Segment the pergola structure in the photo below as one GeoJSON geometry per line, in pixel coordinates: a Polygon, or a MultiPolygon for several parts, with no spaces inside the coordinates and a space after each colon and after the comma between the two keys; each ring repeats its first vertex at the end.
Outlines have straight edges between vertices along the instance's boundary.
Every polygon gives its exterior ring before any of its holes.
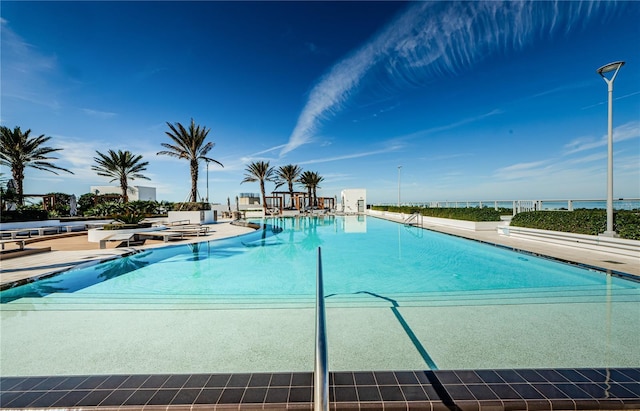
{"type": "Polygon", "coordinates": [[[265,196],[265,204],[267,209],[270,210],[278,210],[281,214],[283,210],[283,197],[277,196],[265,196]]]}
{"type": "MultiPolygon", "coordinates": [[[[278,204],[280,212],[282,212],[285,204],[287,205],[291,204],[291,199],[287,202],[287,196],[291,196],[292,193],[288,191],[274,191],[270,197],[266,197],[265,200],[268,208],[277,208],[278,204]]],[[[299,211],[311,205],[311,200],[307,192],[299,191],[293,191],[293,200],[294,208],[299,211]]],[[[331,197],[318,197],[317,200],[319,209],[335,209],[335,198],[331,197]]]]}
{"type": "MultiPolygon", "coordinates": [[[[302,209],[306,204],[307,192],[297,191],[293,191],[293,201],[294,207],[298,210],[302,209]]],[[[272,191],[272,198],[279,198],[281,207],[280,208],[281,213],[285,205],[289,206],[291,203],[291,198],[287,203],[287,196],[291,196],[292,193],[288,191],[272,191]]]]}

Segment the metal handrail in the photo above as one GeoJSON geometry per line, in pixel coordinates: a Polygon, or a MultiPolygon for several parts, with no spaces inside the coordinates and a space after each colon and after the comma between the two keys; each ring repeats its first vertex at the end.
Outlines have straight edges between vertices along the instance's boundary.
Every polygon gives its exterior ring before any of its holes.
{"type": "Polygon", "coordinates": [[[411,221],[414,220],[415,220],[416,224],[420,224],[420,222],[419,220],[421,216],[421,213],[419,212],[415,212],[405,219],[403,223],[406,225],[411,225],[411,221]]]}
{"type": "Polygon", "coordinates": [[[321,248],[318,246],[316,300],[315,356],[314,379],[314,411],[329,411],[329,406],[328,361],[326,331],[325,310],[322,269],[321,252],[321,248]]]}

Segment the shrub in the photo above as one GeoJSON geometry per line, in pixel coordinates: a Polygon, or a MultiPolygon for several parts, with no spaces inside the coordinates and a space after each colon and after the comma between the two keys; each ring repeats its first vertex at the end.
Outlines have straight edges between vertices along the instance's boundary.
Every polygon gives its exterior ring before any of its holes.
{"type": "Polygon", "coordinates": [[[47,211],[40,209],[19,209],[21,210],[3,211],[0,216],[0,221],[4,223],[5,222],[12,222],[35,221],[42,221],[48,219],[48,215],[47,211]]]}
{"type": "Polygon", "coordinates": [[[621,238],[636,240],[640,240],[640,211],[626,211],[624,212],[617,212],[614,216],[614,225],[617,231],[621,238]]]}
{"type": "MultiPolygon", "coordinates": [[[[520,213],[513,217],[510,224],[512,226],[591,235],[598,235],[606,230],[606,210],[594,209],[579,209],[574,211],[533,211],[520,213]]],[[[640,213],[637,211],[631,211],[619,210],[614,213],[614,228],[622,238],[640,240],[640,213]]]]}
{"type": "Polygon", "coordinates": [[[135,212],[128,212],[128,213],[116,215],[114,218],[117,221],[123,224],[134,225],[138,225],[138,224],[147,217],[143,214],[142,214],[135,212]]]}
{"type": "Polygon", "coordinates": [[[77,201],[77,209],[78,215],[83,215],[89,210],[95,206],[96,200],[96,195],[92,193],[86,193],[81,195],[77,201]]]}
{"type": "Polygon", "coordinates": [[[501,213],[493,208],[484,207],[480,208],[426,208],[414,206],[372,206],[371,208],[374,210],[394,212],[407,214],[411,214],[418,212],[424,216],[430,217],[445,218],[478,222],[483,221],[500,221],[500,217],[501,213]]]}
{"type": "Polygon", "coordinates": [[[51,192],[46,195],[54,197],[53,204],[53,208],[47,207],[51,218],[58,218],[61,216],[68,216],[70,213],[70,201],[71,195],[65,193],[55,192],[51,192]]]}
{"type": "Polygon", "coordinates": [[[103,202],[105,203],[100,203],[84,212],[84,215],[89,216],[97,216],[104,217],[111,216],[119,214],[124,214],[125,210],[122,203],[116,202],[103,202]]]}
{"type": "Polygon", "coordinates": [[[180,202],[173,204],[173,211],[193,211],[210,210],[211,207],[209,203],[203,202],[180,202]]]}

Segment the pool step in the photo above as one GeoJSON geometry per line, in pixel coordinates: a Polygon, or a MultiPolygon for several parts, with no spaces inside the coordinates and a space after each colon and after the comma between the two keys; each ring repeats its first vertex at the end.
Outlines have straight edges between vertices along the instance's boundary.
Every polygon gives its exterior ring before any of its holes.
{"type": "MultiPolygon", "coordinates": [[[[640,302],[640,290],[620,288],[609,294],[600,286],[588,287],[572,288],[513,290],[481,290],[462,292],[404,293],[379,295],[372,292],[363,292],[339,294],[329,294],[326,299],[327,308],[353,308],[358,307],[381,308],[394,306],[409,307],[466,306],[501,305],[545,304],[578,303],[589,304],[640,302]]],[[[151,294],[93,294],[72,293],[40,298],[23,298],[3,305],[3,310],[11,311],[66,310],[179,310],[254,309],[311,309],[315,306],[314,297],[310,295],[181,295],[166,296],[151,294]]]]}

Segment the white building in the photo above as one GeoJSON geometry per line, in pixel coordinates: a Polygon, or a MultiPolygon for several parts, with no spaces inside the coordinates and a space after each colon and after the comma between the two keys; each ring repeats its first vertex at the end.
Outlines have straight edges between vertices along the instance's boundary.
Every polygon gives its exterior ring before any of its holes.
{"type": "MultiPolygon", "coordinates": [[[[134,186],[128,186],[128,201],[156,201],[156,187],[134,186]]],[[[118,186],[90,186],[90,192],[97,195],[114,194],[121,195],[121,188],[118,186]]]]}
{"type": "Polygon", "coordinates": [[[364,213],[366,210],[366,189],[345,189],[341,191],[341,206],[342,212],[349,214],[352,213],[364,213]]]}

